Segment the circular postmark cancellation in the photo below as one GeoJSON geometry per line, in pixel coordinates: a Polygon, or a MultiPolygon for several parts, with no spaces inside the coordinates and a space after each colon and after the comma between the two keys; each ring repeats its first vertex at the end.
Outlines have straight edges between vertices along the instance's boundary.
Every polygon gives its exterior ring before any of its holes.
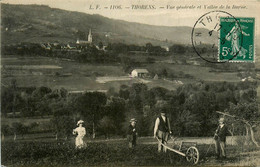
{"type": "Polygon", "coordinates": [[[199,18],[194,25],[191,35],[191,39],[193,47],[198,56],[199,56],[204,60],[211,63],[222,63],[233,60],[238,55],[241,50],[243,42],[243,36],[241,27],[239,21],[233,16],[227,12],[217,10],[206,13],[199,18]]]}

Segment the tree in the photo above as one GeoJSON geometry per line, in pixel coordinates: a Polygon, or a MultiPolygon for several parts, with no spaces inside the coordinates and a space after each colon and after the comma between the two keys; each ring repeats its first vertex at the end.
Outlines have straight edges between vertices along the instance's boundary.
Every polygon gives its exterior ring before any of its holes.
{"type": "Polygon", "coordinates": [[[82,40],[86,40],[87,38],[86,33],[82,31],[78,30],[77,35],[78,38],[82,40]]]}
{"type": "MultiPolygon", "coordinates": [[[[247,120],[249,124],[253,125],[257,124],[256,123],[260,118],[260,111],[259,113],[258,108],[256,100],[252,103],[244,102],[240,102],[236,105],[232,103],[229,103],[229,108],[226,109],[226,112],[231,113],[229,114],[234,115],[241,119],[247,120]]],[[[237,122],[235,122],[239,124],[237,124],[238,129],[237,130],[239,131],[235,133],[242,133],[241,128],[246,128],[248,135],[248,130],[246,126],[243,124],[237,122]]]]}
{"type": "Polygon", "coordinates": [[[106,116],[105,116],[99,121],[98,125],[99,129],[105,136],[105,138],[109,138],[109,135],[113,133],[114,132],[116,127],[114,122],[110,117],[106,116]]]}
{"type": "Polygon", "coordinates": [[[164,68],[164,70],[163,68],[159,75],[161,75],[163,77],[167,77],[168,75],[167,69],[164,68]]]}
{"type": "Polygon", "coordinates": [[[146,60],[146,62],[150,64],[155,63],[156,60],[155,59],[151,57],[147,57],[146,60]]]}
{"type": "Polygon", "coordinates": [[[5,117],[7,114],[8,113],[13,112],[14,108],[13,106],[14,104],[14,97],[15,95],[11,88],[7,88],[3,87],[1,89],[1,112],[5,117]]]}
{"type": "Polygon", "coordinates": [[[11,82],[10,86],[8,86],[2,87],[1,91],[2,103],[1,108],[4,116],[6,116],[6,114],[12,112],[14,117],[16,114],[16,112],[24,111],[26,108],[26,101],[22,98],[21,93],[22,95],[22,91],[18,88],[17,83],[15,79],[14,78],[11,82]]]}
{"type": "MultiPolygon", "coordinates": [[[[246,131],[246,142],[250,143],[249,142],[249,131],[250,129],[251,138],[252,142],[259,148],[260,146],[256,140],[255,137],[255,135],[253,127],[254,126],[256,125],[252,125],[252,121],[250,124],[250,121],[248,121],[243,118],[241,118],[235,115],[231,115],[228,113],[226,113],[218,111],[216,112],[222,115],[226,116],[232,119],[233,117],[234,121],[238,121],[243,123],[245,125],[246,131]]],[[[258,115],[257,117],[259,117],[258,115]]],[[[244,144],[243,142],[242,144],[244,144]]],[[[233,136],[233,133],[232,134],[233,136]]]]}
{"type": "Polygon", "coordinates": [[[135,110],[139,111],[140,112],[142,111],[143,107],[146,97],[148,88],[147,85],[146,85],[142,83],[134,83],[130,89],[130,93],[129,98],[130,102],[135,110]]]}
{"type": "Polygon", "coordinates": [[[113,96],[117,96],[117,93],[114,87],[110,87],[107,92],[107,96],[109,97],[113,96]]]}
{"type": "Polygon", "coordinates": [[[13,94],[13,98],[12,102],[13,104],[12,105],[12,109],[13,115],[15,115],[15,111],[16,113],[15,108],[16,102],[18,94],[17,93],[17,84],[16,79],[13,79],[11,82],[11,88],[10,86],[11,89],[13,94]]]}
{"type": "Polygon", "coordinates": [[[181,54],[185,53],[186,50],[184,46],[179,44],[177,44],[172,46],[169,48],[170,53],[171,52],[181,54]]]}
{"type": "Polygon", "coordinates": [[[10,126],[5,124],[1,126],[1,133],[3,137],[2,141],[3,143],[4,136],[12,134],[12,130],[10,126]]]}
{"type": "Polygon", "coordinates": [[[61,88],[59,91],[59,94],[61,98],[67,98],[68,94],[68,92],[65,88],[61,88]]]}
{"type": "Polygon", "coordinates": [[[119,97],[120,97],[126,100],[127,99],[129,99],[129,93],[130,95],[129,88],[127,85],[121,85],[120,88],[119,93],[119,97]]]}
{"type": "Polygon", "coordinates": [[[52,90],[51,89],[47,87],[42,86],[38,88],[37,88],[33,91],[32,96],[38,100],[40,100],[47,94],[52,92],[52,90]]]}
{"type": "Polygon", "coordinates": [[[197,115],[191,113],[190,111],[184,110],[179,112],[177,117],[173,119],[172,117],[171,121],[172,121],[174,126],[172,127],[175,127],[173,133],[177,136],[199,136],[201,128],[199,120],[197,117],[197,115]]]}
{"type": "Polygon", "coordinates": [[[14,140],[16,140],[18,134],[20,134],[22,137],[23,139],[23,135],[28,132],[28,127],[24,125],[23,124],[18,122],[14,122],[13,124],[12,122],[12,130],[14,134],[14,140]]]}
{"type": "Polygon", "coordinates": [[[108,102],[105,108],[104,115],[107,116],[112,119],[115,124],[116,130],[114,131],[118,134],[120,134],[122,129],[122,124],[125,120],[125,116],[126,108],[125,100],[121,98],[117,97],[111,97],[108,102]]]}
{"type": "Polygon", "coordinates": [[[92,124],[92,133],[94,139],[95,137],[95,133],[96,125],[98,121],[101,117],[101,114],[103,110],[105,103],[106,105],[107,98],[105,94],[100,92],[87,92],[81,96],[79,96],[76,100],[74,104],[74,110],[77,111],[88,120],[91,120],[92,124]]]}
{"type": "Polygon", "coordinates": [[[151,53],[153,46],[151,43],[147,43],[146,45],[146,49],[149,53],[150,51],[151,53]]]}
{"type": "Polygon", "coordinates": [[[102,42],[99,42],[98,45],[99,49],[103,49],[103,45],[104,46],[102,42]]]}
{"type": "Polygon", "coordinates": [[[55,116],[51,119],[51,123],[53,126],[53,128],[55,132],[56,136],[56,140],[57,140],[59,135],[61,136],[65,136],[66,141],[68,137],[68,136],[72,134],[72,131],[75,125],[74,121],[70,115],[68,116],[69,115],[65,115],[63,116],[55,116]]]}

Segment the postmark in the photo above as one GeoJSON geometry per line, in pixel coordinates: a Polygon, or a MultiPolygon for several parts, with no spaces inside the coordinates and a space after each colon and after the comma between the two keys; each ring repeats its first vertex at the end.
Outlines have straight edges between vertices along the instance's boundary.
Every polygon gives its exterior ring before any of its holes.
{"type": "Polygon", "coordinates": [[[219,61],[244,62],[254,62],[254,54],[255,50],[254,43],[254,35],[255,19],[253,18],[243,18],[239,17],[234,20],[234,18],[220,18],[220,23],[223,27],[224,28],[220,29],[219,36],[219,51],[218,53],[219,61]],[[222,41],[221,40],[221,39],[226,39],[222,41]]]}
{"type": "Polygon", "coordinates": [[[242,31],[242,29],[240,25],[240,23],[234,16],[229,13],[224,11],[216,10],[217,11],[213,11],[206,13],[199,18],[194,25],[191,35],[191,39],[193,47],[197,55],[201,57],[204,60],[211,63],[222,63],[230,61],[234,59],[239,53],[243,45],[243,35],[244,34],[240,33],[238,43],[239,43],[237,49],[229,56],[224,59],[220,55],[220,44],[226,47],[224,44],[228,45],[228,40],[224,34],[228,35],[227,34],[231,31],[229,30],[236,25],[237,27],[237,32],[242,31]],[[229,24],[223,26],[221,23],[221,19],[228,20],[229,18],[229,24]]]}

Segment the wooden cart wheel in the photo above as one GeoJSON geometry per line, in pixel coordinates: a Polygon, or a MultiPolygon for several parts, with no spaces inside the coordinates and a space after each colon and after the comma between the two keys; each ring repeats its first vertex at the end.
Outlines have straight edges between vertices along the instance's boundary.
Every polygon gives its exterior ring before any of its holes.
{"type": "Polygon", "coordinates": [[[186,160],[191,163],[196,164],[198,163],[199,159],[199,152],[197,148],[193,146],[191,147],[189,147],[186,153],[186,160]]]}

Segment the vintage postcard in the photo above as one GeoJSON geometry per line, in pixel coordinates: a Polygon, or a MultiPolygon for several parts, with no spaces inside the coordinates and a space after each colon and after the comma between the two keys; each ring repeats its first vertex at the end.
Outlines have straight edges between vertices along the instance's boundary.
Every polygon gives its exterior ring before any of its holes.
{"type": "Polygon", "coordinates": [[[259,51],[260,0],[254,0],[193,0],[44,0],[1,0],[1,144],[1,166],[23,167],[50,166],[56,167],[113,166],[260,166],[260,74],[259,51]]]}

